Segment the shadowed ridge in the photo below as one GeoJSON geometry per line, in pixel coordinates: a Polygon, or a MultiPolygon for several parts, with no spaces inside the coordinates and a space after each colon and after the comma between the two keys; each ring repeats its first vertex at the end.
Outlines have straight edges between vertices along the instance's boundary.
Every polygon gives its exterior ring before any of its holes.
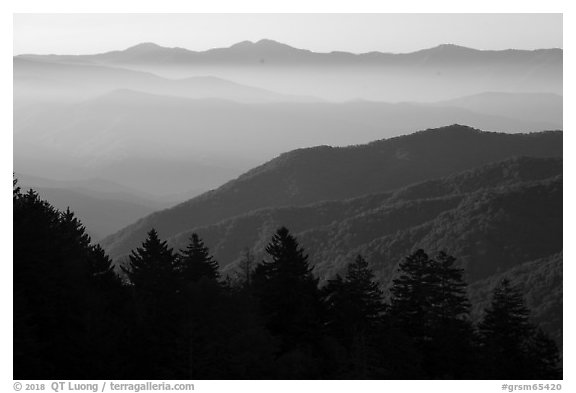
{"type": "MultiPolygon", "coordinates": [[[[410,207],[439,204],[444,208],[453,207],[466,195],[487,189],[504,189],[515,185],[536,183],[562,175],[562,159],[557,157],[547,158],[522,157],[508,159],[440,178],[410,185],[394,192],[376,193],[348,199],[324,201],[302,206],[290,206],[258,209],[208,226],[194,228],[176,235],[168,241],[177,248],[181,247],[192,232],[202,233],[215,247],[217,255],[223,266],[236,262],[241,255],[242,247],[250,247],[254,249],[265,242],[265,227],[272,227],[286,224],[297,233],[309,230],[323,231],[324,226],[345,226],[345,220],[358,220],[371,222],[384,221],[377,217],[386,211],[405,210],[410,218],[410,207]],[[445,206],[440,202],[422,202],[428,200],[441,200],[447,200],[445,206]],[[257,241],[259,234],[264,237],[257,241]]],[[[363,233],[357,231],[353,237],[358,245],[382,235],[376,230],[363,233]]],[[[398,230],[405,226],[398,215],[397,220],[388,224],[389,229],[398,230]]],[[[412,216],[435,214],[414,210],[412,216]]],[[[337,236],[345,236],[346,231],[336,231],[337,236]]]]}
{"type": "Polygon", "coordinates": [[[213,191],[201,195],[169,209],[151,215],[105,239],[102,243],[113,257],[117,257],[126,253],[138,243],[149,228],[154,227],[171,236],[194,227],[209,225],[234,216],[265,207],[299,206],[327,200],[351,198],[373,193],[393,191],[411,184],[449,175],[493,162],[523,155],[537,157],[562,157],[562,132],[553,132],[526,134],[507,134],[481,131],[465,126],[453,125],[433,130],[426,130],[414,134],[347,148],[331,148],[327,146],[292,151],[253,169],[213,191]]]}

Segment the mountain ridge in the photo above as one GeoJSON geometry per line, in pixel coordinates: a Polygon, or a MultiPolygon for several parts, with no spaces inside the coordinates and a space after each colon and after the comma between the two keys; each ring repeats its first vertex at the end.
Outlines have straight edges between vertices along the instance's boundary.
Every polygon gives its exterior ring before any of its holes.
{"type": "Polygon", "coordinates": [[[139,243],[150,228],[155,227],[163,237],[169,237],[190,228],[209,224],[263,207],[306,205],[317,201],[349,198],[377,192],[391,191],[413,183],[447,175],[496,161],[519,155],[542,157],[562,156],[562,133],[558,131],[529,134],[508,134],[484,132],[463,126],[454,125],[433,130],[427,130],[408,135],[347,148],[332,148],[326,147],[297,150],[283,155],[251,170],[218,188],[169,209],[157,212],[106,238],[101,243],[113,257],[121,256],[139,243]]]}
{"type": "Polygon", "coordinates": [[[180,48],[170,48],[148,43],[133,46],[127,49],[87,55],[37,55],[29,54],[17,55],[14,59],[29,59],[44,63],[105,65],[121,68],[145,71],[173,79],[208,74],[252,86],[285,94],[331,100],[368,99],[374,101],[433,101],[444,100],[488,90],[519,92],[543,91],[562,94],[563,49],[511,50],[479,50],[452,45],[442,45],[413,52],[396,54],[380,52],[372,52],[356,54],[342,51],[318,52],[295,48],[269,39],[256,42],[244,41],[228,47],[197,51],[180,48]]]}
{"type": "Polygon", "coordinates": [[[160,76],[148,71],[120,68],[108,64],[44,62],[40,60],[18,57],[13,58],[15,98],[22,89],[33,88],[41,92],[43,88],[50,87],[57,88],[60,94],[69,89],[76,94],[76,100],[84,98],[82,94],[77,94],[79,86],[82,90],[94,91],[91,96],[108,93],[112,90],[128,90],[139,91],[143,93],[165,95],[186,98],[226,98],[233,101],[246,102],[319,102],[316,98],[277,93],[266,89],[250,86],[212,75],[202,75],[173,79],[160,76]]]}
{"type": "MultiPolygon", "coordinates": [[[[277,226],[286,225],[306,243],[309,236],[308,231],[320,230],[348,220],[365,220],[365,217],[392,209],[434,218],[441,211],[457,207],[469,194],[484,193],[486,189],[499,190],[511,190],[519,185],[524,186],[548,181],[562,174],[562,158],[550,158],[514,157],[500,162],[492,163],[444,177],[410,185],[393,192],[370,194],[349,199],[317,202],[309,205],[275,207],[263,208],[230,218],[209,226],[194,228],[167,239],[176,248],[183,248],[191,232],[197,232],[210,244],[214,254],[225,270],[241,256],[243,247],[251,248],[257,255],[262,254],[267,239],[264,227],[272,231],[277,226]],[[240,233],[244,239],[248,234],[265,236],[258,241],[262,249],[254,250],[254,241],[237,241],[240,233]],[[411,208],[425,202],[428,207],[411,208]],[[255,222],[262,222],[251,229],[245,225],[255,225],[255,222]]],[[[378,231],[371,231],[369,236],[357,226],[346,233],[349,239],[358,238],[365,242],[367,238],[381,236],[378,231]]],[[[327,249],[353,249],[358,246],[349,241],[343,246],[337,246],[341,241],[335,240],[327,249]]],[[[392,221],[394,231],[402,230],[398,218],[392,221]]],[[[344,233],[341,230],[339,236],[326,236],[331,241],[344,233]]],[[[333,256],[322,260],[333,260],[333,256]]]]}
{"type": "Polygon", "coordinates": [[[376,54],[385,55],[408,55],[417,53],[446,51],[469,52],[483,52],[487,53],[502,52],[517,52],[536,53],[549,52],[557,54],[563,52],[563,48],[514,49],[516,48],[500,49],[478,49],[461,45],[446,43],[427,48],[423,48],[407,52],[392,52],[380,51],[354,52],[335,50],[321,52],[300,48],[271,39],[264,38],[256,41],[246,40],[237,42],[228,46],[211,48],[203,50],[194,50],[177,46],[173,47],[160,45],[153,42],[144,42],[138,43],[121,50],[114,50],[91,54],[70,55],[62,54],[43,54],[23,53],[14,56],[17,57],[40,56],[88,56],[103,55],[131,51],[171,50],[178,51],[184,51],[197,54],[218,50],[237,48],[269,48],[301,51],[309,53],[322,54],[346,54],[356,56],[363,56],[367,55],[372,56],[376,54]]]}

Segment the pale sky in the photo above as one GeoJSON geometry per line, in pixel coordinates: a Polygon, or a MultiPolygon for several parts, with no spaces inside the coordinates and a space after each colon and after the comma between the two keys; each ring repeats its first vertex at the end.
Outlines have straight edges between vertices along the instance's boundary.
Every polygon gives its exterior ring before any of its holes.
{"type": "Polygon", "coordinates": [[[373,51],[403,53],[449,43],[480,49],[517,49],[562,48],[562,14],[14,14],[14,54],[30,53],[47,54],[90,54],[123,49],[142,42],[152,42],[169,47],[181,47],[193,50],[204,50],[216,47],[226,47],[243,40],[256,41],[265,38],[276,40],[296,47],[321,52],[337,50],[358,53],[373,51]]]}

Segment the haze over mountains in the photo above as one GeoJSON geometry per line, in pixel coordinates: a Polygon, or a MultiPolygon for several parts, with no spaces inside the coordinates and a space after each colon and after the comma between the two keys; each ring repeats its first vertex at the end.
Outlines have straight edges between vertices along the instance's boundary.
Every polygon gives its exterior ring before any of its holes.
{"type": "Polygon", "coordinates": [[[348,263],[359,253],[368,260],[378,279],[385,287],[391,282],[399,262],[416,249],[445,250],[456,256],[465,270],[475,304],[486,304],[491,288],[500,277],[511,276],[525,287],[530,306],[536,310],[537,318],[561,345],[562,339],[562,323],[558,313],[562,303],[561,253],[562,249],[562,137],[561,131],[526,134],[489,133],[463,126],[455,125],[361,145],[343,148],[319,147],[292,151],[248,172],[223,186],[169,209],[156,212],[100,242],[119,264],[124,264],[126,254],[140,243],[150,228],[154,228],[176,249],[184,249],[193,231],[201,236],[223,268],[223,272],[233,277],[246,250],[250,250],[256,262],[265,257],[264,249],[275,229],[282,225],[288,226],[298,238],[308,254],[316,275],[323,281],[345,272],[348,263]],[[537,276],[546,280],[535,287],[529,285],[537,276]],[[537,293],[547,293],[546,302],[537,293]]]}
{"type": "MultiPolygon", "coordinates": [[[[339,52],[317,53],[269,40],[255,42],[244,41],[230,47],[197,52],[179,48],[166,48],[150,43],[140,44],[124,50],[92,55],[22,55],[14,57],[14,163],[16,172],[48,179],[55,184],[42,184],[43,188],[62,189],[55,183],[92,178],[126,186],[154,201],[157,206],[165,207],[219,186],[248,170],[287,151],[320,145],[341,146],[354,145],[456,123],[485,130],[515,133],[562,129],[562,49],[483,51],[451,45],[444,45],[407,54],[372,53],[358,54],[339,52]]],[[[51,194],[57,206],[63,206],[74,199],[60,192],[51,194]]],[[[96,215],[86,213],[87,226],[107,227],[96,215]]],[[[78,191],[64,187],[73,194],[78,191]]]]}
{"type": "Polygon", "coordinates": [[[446,248],[465,269],[475,307],[485,303],[493,283],[509,274],[526,286],[530,305],[557,342],[561,342],[562,266],[562,56],[562,49],[484,51],[447,44],[407,54],[378,53],[316,53],[266,39],[200,52],[145,43],[123,50],[91,55],[22,55],[14,57],[14,170],[23,188],[32,187],[59,209],[71,208],[119,267],[153,228],[176,249],[184,248],[192,232],[197,232],[210,248],[225,274],[234,275],[245,248],[260,262],[271,234],[281,225],[288,226],[308,252],[316,275],[323,281],[338,275],[358,253],[366,257],[383,287],[388,286],[401,259],[419,247],[432,253],[446,248]]]}
{"type": "Polygon", "coordinates": [[[562,93],[562,49],[488,51],[481,51],[454,45],[443,45],[406,54],[396,54],[375,52],[360,54],[341,52],[317,53],[265,39],[257,42],[244,41],[227,48],[218,48],[202,52],[197,52],[179,48],[166,48],[150,43],[140,44],[125,50],[93,55],[73,56],[45,55],[41,56],[23,55],[18,57],[51,62],[115,66],[148,71],[171,77],[188,77],[196,75],[213,75],[252,85],[286,93],[310,95],[328,99],[348,100],[358,98],[383,101],[423,101],[440,100],[487,91],[543,92],[562,93]]]}
{"type": "MultiPolygon", "coordinates": [[[[528,132],[561,128],[557,114],[543,114],[544,121],[530,121],[476,112],[465,108],[466,100],[451,102],[451,106],[377,103],[363,101],[344,103],[300,103],[252,104],[210,99],[198,100],[155,95],[127,90],[117,90],[106,95],[39,114],[27,122],[23,120],[15,136],[15,147],[22,156],[39,156],[34,141],[50,148],[43,153],[53,153],[56,157],[82,160],[99,169],[116,161],[143,158],[187,161],[189,167],[203,163],[232,168],[241,163],[240,169],[246,169],[286,151],[298,148],[319,145],[345,146],[408,133],[415,130],[441,126],[451,122],[466,124],[487,130],[503,129],[512,132],[528,132]]],[[[543,110],[534,109],[532,117],[558,104],[555,96],[545,96],[543,110]]],[[[117,182],[124,182],[133,187],[129,179],[113,178],[117,182]]],[[[195,179],[198,185],[206,186],[204,179],[195,179]]],[[[223,181],[218,178],[213,168],[210,177],[223,181]]],[[[31,173],[35,168],[22,168],[31,173]]],[[[148,188],[149,193],[156,189],[148,188]]]]}
{"type": "Polygon", "coordinates": [[[15,57],[13,62],[15,80],[18,84],[15,90],[16,99],[22,99],[37,100],[48,99],[53,102],[59,99],[67,102],[92,97],[118,89],[132,89],[154,94],[164,94],[192,98],[224,98],[244,102],[273,102],[296,101],[309,101],[314,99],[301,97],[285,95],[243,85],[212,76],[199,76],[176,80],[163,78],[150,73],[118,68],[103,66],[81,65],[35,61],[20,57],[15,57]]]}
{"type": "Polygon", "coordinates": [[[38,192],[41,197],[51,202],[57,209],[65,210],[69,207],[73,208],[79,219],[87,226],[87,230],[93,241],[97,242],[106,235],[114,232],[142,217],[162,208],[170,207],[173,201],[159,201],[146,194],[112,182],[99,179],[87,179],[76,181],[58,181],[51,179],[46,179],[21,173],[15,173],[19,186],[24,190],[33,189],[38,192]]]}
{"type": "Polygon", "coordinates": [[[515,156],[548,157],[562,157],[562,132],[549,132],[530,134],[511,134],[482,132],[465,126],[454,126],[424,131],[405,136],[383,140],[364,145],[341,148],[324,146],[292,151],[251,170],[238,178],[213,191],[206,193],[174,207],[154,214],[104,240],[102,244],[113,257],[125,255],[140,242],[150,228],[155,227],[163,237],[170,237],[189,229],[216,223],[222,220],[260,208],[304,205],[325,200],[336,200],[395,190],[413,183],[444,176],[515,156]]]}

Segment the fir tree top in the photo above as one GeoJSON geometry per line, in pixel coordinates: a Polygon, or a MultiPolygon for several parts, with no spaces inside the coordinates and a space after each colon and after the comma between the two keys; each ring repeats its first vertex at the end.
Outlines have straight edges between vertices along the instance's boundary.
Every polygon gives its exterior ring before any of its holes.
{"type": "Polygon", "coordinates": [[[219,279],[220,275],[218,262],[214,260],[210,253],[209,249],[203,242],[197,234],[193,233],[185,250],[180,250],[179,269],[184,279],[188,281],[196,281],[203,277],[215,280],[219,279]]]}

